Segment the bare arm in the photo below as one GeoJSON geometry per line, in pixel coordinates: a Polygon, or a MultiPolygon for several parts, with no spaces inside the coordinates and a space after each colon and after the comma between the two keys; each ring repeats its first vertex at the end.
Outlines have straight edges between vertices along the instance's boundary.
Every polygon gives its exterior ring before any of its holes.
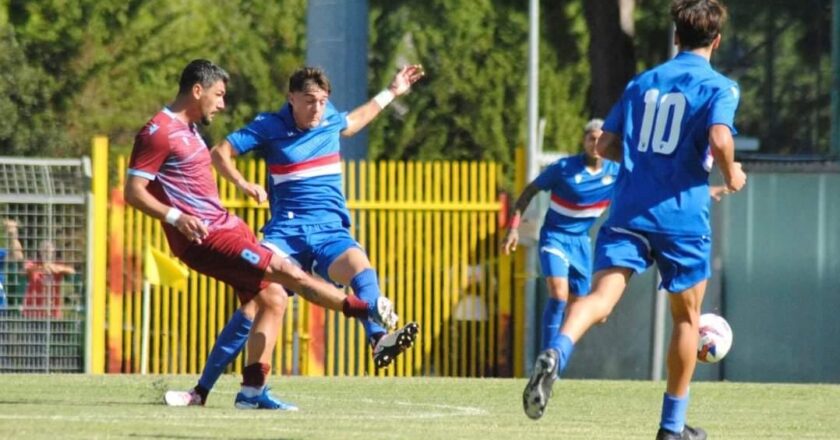
{"type": "Polygon", "coordinates": [[[527,185],[515,203],[511,211],[511,221],[509,225],[508,231],[503,243],[502,248],[503,252],[507,255],[516,250],[519,238],[518,233],[519,220],[522,214],[527,208],[533,198],[540,190],[533,182],[527,185]]]}
{"type": "Polygon", "coordinates": [[[409,65],[403,67],[395,76],[388,88],[384,91],[364,104],[358,107],[348,114],[347,119],[347,126],[340,134],[346,137],[352,136],[359,132],[379,114],[387,103],[394,98],[398,97],[406,93],[410,90],[411,85],[424,76],[424,72],[421,65],[409,65]],[[391,93],[391,97],[384,96],[384,94],[391,93]]]}
{"type": "Polygon", "coordinates": [[[9,251],[9,261],[23,261],[24,257],[23,248],[18,235],[18,226],[15,220],[8,219],[3,222],[6,229],[9,251]]]}
{"type": "MultiPolygon", "coordinates": [[[[165,220],[171,208],[171,207],[162,203],[149,193],[147,186],[151,182],[148,179],[133,175],[129,175],[124,188],[124,194],[126,202],[146,214],[156,219],[165,220]]],[[[200,243],[207,236],[208,232],[206,227],[201,220],[188,214],[182,213],[173,223],[176,228],[190,240],[200,243]]]]}
{"type": "Polygon", "coordinates": [[[224,178],[233,183],[241,190],[259,203],[263,202],[268,198],[265,189],[260,185],[247,181],[241,174],[235,166],[233,159],[237,154],[236,150],[226,139],[212,148],[211,153],[212,161],[215,168],[224,178]]]}
{"type": "Polygon", "coordinates": [[[598,139],[596,146],[596,153],[601,157],[616,162],[621,162],[623,158],[623,151],[620,138],[616,134],[605,131],[598,139]]]}
{"type": "Polygon", "coordinates": [[[725,125],[715,124],[709,130],[709,145],[716,164],[719,168],[722,175],[728,192],[737,192],[746,184],[746,176],[741,167],[740,163],[734,161],[734,140],[729,127],[725,125]]]}

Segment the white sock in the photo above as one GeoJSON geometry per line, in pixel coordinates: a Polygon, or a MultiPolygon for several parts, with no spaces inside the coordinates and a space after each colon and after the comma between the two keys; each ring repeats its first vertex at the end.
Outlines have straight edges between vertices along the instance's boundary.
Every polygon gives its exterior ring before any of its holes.
{"type": "Polygon", "coordinates": [[[252,398],[262,394],[263,390],[265,386],[260,387],[242,386],[240,391],[244,396],[248,398],[252,398]]]}

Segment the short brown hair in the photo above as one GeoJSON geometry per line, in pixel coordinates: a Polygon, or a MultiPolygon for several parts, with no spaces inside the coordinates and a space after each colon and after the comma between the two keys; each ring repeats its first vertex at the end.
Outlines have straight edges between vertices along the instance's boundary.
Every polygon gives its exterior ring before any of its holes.
{"type": "Polygon", "coordinates": [[[294,72],[289,79],[289,92],[304,92],[314,86],[320,88],[330,94],[331,92],[331,88],[329,80],[323,70],[315,67],[306,66],[294,72]]]}
{"type": "Polygon", "coordinates": [[[671,15],[674,21],[681,48],[694,49],[709,46],[719,34],[727,18],[727,9],[719,0],[673,0],[671,7],[671,15]]]}

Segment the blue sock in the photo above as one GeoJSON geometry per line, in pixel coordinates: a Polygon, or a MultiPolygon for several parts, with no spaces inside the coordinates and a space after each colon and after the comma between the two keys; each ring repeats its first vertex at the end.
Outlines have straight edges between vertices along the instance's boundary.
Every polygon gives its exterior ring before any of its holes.
{"type": "Polygon", "coordinates": [[[557,372],[558,376],[565,370],[568,365],[574,350],[574,343],[568,336],[564,334],[560,334],[558,340],[558,346],[557,350],[559,354],[559,363],[557,372]]]}
{"type": "Polygon", "coordinates": [[[689,401],[689,396],[687,393],[684,397],[678,398],[665,393],[663,396],[663,402],[660,426],[665,429],[675,433],[682,433],[685,422],[685,417],[689,401]]]}
{"type": "Polygon", "coordinates": [[[228,364],[232,362],[245,346],[252,324],[252,320],[248,319],[240,310],[236,310],[232,317],[225,326],[216,340],[214,345],[208,357],[200,378],[197,384],[207,390],[211,390],[228,364]]]}
{"type": "Polygon", "coordinates": [[[560,328],[562,324],[566,302],[555,298],[549,297],[544,310],[542,324],[541,347],[543,352],[547,348],[552,348],[559,351],[560,341],[560,328]]]}
{"type": "MultiPolygon", "coordinates": [[[[377,275],[375,270],[368,268],[357,274],[351,281],[350,285],[356,295],[363,300],[367,302],[373,310],[376,306],[376,302],[380,295],[377,275]]],[[[362,321],[366,336],[370,340],[374,340],[378,335],[386,333],[385,328],[368,319],[362,321]]]]}

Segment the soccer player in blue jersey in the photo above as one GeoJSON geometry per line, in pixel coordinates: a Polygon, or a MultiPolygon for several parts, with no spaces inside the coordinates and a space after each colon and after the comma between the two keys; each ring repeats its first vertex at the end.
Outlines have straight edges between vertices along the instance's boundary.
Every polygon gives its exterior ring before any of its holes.
{"type": "Polygon", "coordinates": [[[639,75],[630,82],[605,122],[604,133],[595,147],[601,156],[622,163],[609,215],[596,240],[594,290],[570,306],[560,333],[560,350],[548,349],[540,354],[523,396],[524,410],[530,418],[542,417],[554,380],[567,366],[575,344],[591,326],[606,318],[620,299],[632,274],[642,272],[655,261],[662,277],[662,288],[669,290],[670,310],[674,325],[667,357],[667,386],[664,394],[658,440],[697,440],[706,438],[705,431],[684,424],[689,400],[689,386],[696,364],[699,313],[710,271],[710,245],[708,168],[704,163],[708,149],[718,165],[728,192],[737,192],[746,184],[746,176],[734,158],[734,117],[739,99],[739,90],[736,83],[713,70],[709,60],[721,41],[720,32],[726,18],[726,8],[717,0],[674,0],[671,6],[671,14],[676,26],[676,43],[681,51],[675,58],[639,75]]]}
{"type": "Polygon", "coordinates": [[[543,314],[541,330],[541,350],[551,349],[559,350],[560,330],[566,305],[589,293],[591,273],[590,229],[597,219],[608,208],[619,167],[617,163],[601,159],[595,152],[596,141],[602,133],[603,119],[593,119],[584,126],[584,153],[561,159],[544,169],[534,181],[527,185],[515,203],[507,235],[503,243],[503,251],[507,254],[515,250],[519,240],[518,228],[521,216],[534,196],[541,191],[551,191],[551,201],[540,232],[539,251],[542,273],[546,280],[549,296],[543,314]]]}
{"type": "MultiPolygon", "coordinates": [[[[342,189],[339,136],[352,136],[361,130],[395,98],[406,93],[424,74],[421,65],[408,65],[398,71],[388,88],[351,112],[338,112],[329,100],[331,86],[325,73],[318,68],[305,67],[293,73],[289,80],[288,101],[279,111],[259,114],[250,124],[231,134],[212,150],[213,162],[219,172],[244,192],[259,202],[269,199],[272,216],[263,229],[264,239],[262,244],[286,261],[340,285],[349,285],[359,298],[371,304],[379,302],[380,294],[377,276],[361,246],[349,234],[350,219],[342,189]],[[256,150],[265,159],[269,173],[269,193],[260,185],[247,181],[235,167],[233,157],[256,150]]],[[[386,328],[374,320],[366,319],[361,321],[372,347],[376,368],[386,367],[402,352],[413,344],[419,327],[413,322],[389,334],[386,328]]],[[[226,353],[224,357],[229,364],[244,346],[245,339],[235,335],[247,335],[247,320],[231,319],[221,334],[212,350],[226,353]]],[[[215,365],[210,370],[206,367],[199,385],[206,396],[226,365],[215,365]]]]}

